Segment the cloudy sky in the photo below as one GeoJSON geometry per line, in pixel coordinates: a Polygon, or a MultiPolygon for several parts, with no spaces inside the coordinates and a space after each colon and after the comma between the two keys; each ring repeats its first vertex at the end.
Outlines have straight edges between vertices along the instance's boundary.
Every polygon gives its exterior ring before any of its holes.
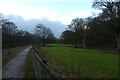
{"type": "Polygon", "coordinates": [[[71,20],[74,18],[78,17],[85,18],[92,15],[93,12],[97,13],[101,12],[92,8],[92,0],[85,0],[87,1],[79,0],[0,0],[0,13],[2,13],[3,14],[5,18],[9,19],[9,20],[14,22],[18,27],[19,29],[23,29],[28,31],[32,33],[34,32],[35,25],[39,23],[41,23],[45,25],[47,27],[51,28],[56,37],[59,37],[62,31],[64,31],[67,26],[66,25],[70,24],[71,20]]]}

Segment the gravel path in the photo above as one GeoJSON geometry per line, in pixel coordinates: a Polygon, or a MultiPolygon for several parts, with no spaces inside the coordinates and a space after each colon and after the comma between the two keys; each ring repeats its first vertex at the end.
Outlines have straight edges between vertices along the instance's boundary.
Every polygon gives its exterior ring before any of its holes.
{"type": "Polygon", "coordinates": [[[24,78],[24,71],[25,61],[27,57],[28,52],[31,47],[32,46],[29,47],[25,49],[21,52],[15,57],[10,61],[7,63],[3,69],[2,76],[4,78],[24,78]]]}

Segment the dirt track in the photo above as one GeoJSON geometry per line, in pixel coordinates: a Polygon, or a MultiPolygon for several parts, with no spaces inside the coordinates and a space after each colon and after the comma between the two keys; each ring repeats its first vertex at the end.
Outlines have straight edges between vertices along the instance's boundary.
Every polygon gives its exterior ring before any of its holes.
{"type": "Polygon", "coordinates": [[[24,69],[25,65],[25,61],[27,57],[27,55],[29,51],[29,49],[32,47],[29,47],[25,49],[21,52],[19,54],[6,64],[4,68],[3,67],[2,76],[4,78],[24,78],[24,72],[25,74],[24,69]]]}

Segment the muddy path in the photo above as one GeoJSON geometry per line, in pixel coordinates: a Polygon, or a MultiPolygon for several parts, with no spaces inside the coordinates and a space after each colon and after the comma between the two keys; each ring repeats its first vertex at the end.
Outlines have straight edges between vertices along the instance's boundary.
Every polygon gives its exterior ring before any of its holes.
{"type": "Polygon", "coordinates": [[[26,48],[22,51],[15,57],[10,61],[6,64],[2,71],[2,78],[24,78],[24,77],[25,71],[24,73],[25,69],[24,71],[25,67],[25,63],[27,56],[28,52],[29,54],[29,49],[32,47],[30,46],[26,48]]]}

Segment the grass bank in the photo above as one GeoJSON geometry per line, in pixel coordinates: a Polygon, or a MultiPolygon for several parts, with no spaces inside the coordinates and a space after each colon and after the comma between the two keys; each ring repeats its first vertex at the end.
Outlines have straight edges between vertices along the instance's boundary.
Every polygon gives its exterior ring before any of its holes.
{"type": "Polygon", "coordinates": [[[10,49],[6,49],[2,50],[2,67],[6,66],[4,65],[6,64],[14,57],[24,49],[26,47],[17,47],[10,49]]]}
{"type": "Polygon", "coordinates": [[[31,78],[35,79],[36,78],[33,65],[32,60],[32,48],[31,50],[30,48],[29,53],[26,60],[25,71],[25,78],[31,78]]]}
{"type": "Polygon", "coordinates": [[[49,45],[43,48],[44,51],[47,55],[48,56],[52,59],[56,60],[58,64],[59,63],[62,64],[62,65],[66,71],[70,71],[71,73],[75,74],[80,77],[83,78],[114,78],[118,77],[118,57],[117,52],[113,51],[109,51],[93,49],[82,49],[69,47],[63,44],[53,44],[49,45]]]}

